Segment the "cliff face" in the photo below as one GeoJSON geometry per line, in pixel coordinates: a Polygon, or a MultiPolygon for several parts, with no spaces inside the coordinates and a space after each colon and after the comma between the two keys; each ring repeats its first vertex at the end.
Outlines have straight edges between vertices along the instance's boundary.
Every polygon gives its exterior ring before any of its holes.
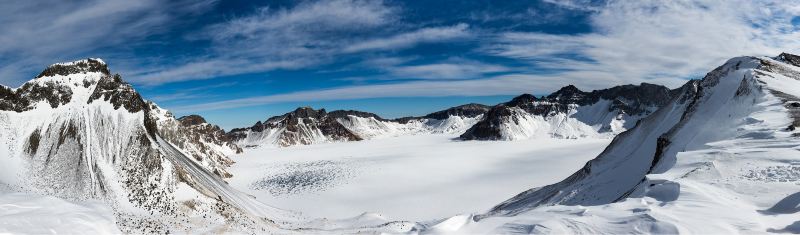
{"type": "Polygon", "coordinates": [[[525,94],[515,97],[511,101],[492,107],[488,112],[485,118],[466,131],[460,138],[466,140],[510,140],[540,137],[571,138],[579,138],[599,135],[605,133],[617,134],[632,126],[638,120],[665,105],[675,93],[664,86],[643,83],[639,85],[626,85],[588,92],[584,92],[572,85],[566,86],[547,96],[538,98],[529,94],[525,94]]]}
{"type": "Polygon", "coordinates": [[[225,139],[224,131],[195,117],[179,120],[153,103],[143,99],[135,89],[118,75],[111,75],[104,61],[97,59],[88,59],[80,61],[51,65],[36,78],[16,89],[0,88],[0,152],[8,153],[0,157],[0,162],[7,171],[0,175],[0,184],[74,200],[94,199],[101,200],[114,209],[122,231],[137,233],[163,232],[164,228],[187,222],[171,218],[192,217],[198,214],[216,215],[203,218],[208,227],[226,223],[223,215],[250,215],[269,216],[255,211],[252,200],[227,186],[221,177],[230,176],[226,169],[232,162],[226,155],[242,150],[225,139]],[[156,215],[163,215],[165,219],[154,222],[139,215],[143,212],[156,215]],[[147,227],[140,223],[151,223],[147,227]],[[181,197],[191,195],[190,199],[181,197]]]}
{"type": "Polygon", "coordinates": [[[263,122],[259,121],[250,128],[237,128],[232,130],[226,135],[233,141],[237,141],[243,145],[251,147],[263,144],[270,145],[275,145],[283,147],[295,145],[305,145],[325,142],[352,141],[363,140],[360,137],[354,134],[337,121],[337,118],[348,115],[365,116],[372,116],[375,114],[353,111],[336,111],[329,114],[324,109],[316,110],[309,107],[303,107],[283,115],[272,117],[263,122]]]}

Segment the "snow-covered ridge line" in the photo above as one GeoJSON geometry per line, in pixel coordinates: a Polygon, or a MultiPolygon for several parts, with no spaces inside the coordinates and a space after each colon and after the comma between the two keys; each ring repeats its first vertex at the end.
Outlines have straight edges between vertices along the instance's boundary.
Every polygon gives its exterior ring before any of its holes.
{"type": "Polygon", "coordinates": [[[39,74],[36,78],[47,77],[51,77],[56,75],[60,75],[65,76],[72,74],[95,72],[104,73],[102,74],[111,75],[106,63],[103,60],[95,58],[89,58],[87,59],[64,63],[57,63],[49,66],[39,74]]]}
{"type": "Polygon", "coordinates": [[[639,85],[626,85],[588,92],[583,92],[571,84],[545,97],[538,98],[528,94],[521,95],[508,102],[493,106],[489,106],[473,103],[454,107],[419,117],[406,117],[388,120],[371,113],[349,110],[339,110],[328,113],[323,109],[318,110],[308,107],[299,108],[292,112],[260,121],[248,128],[235,128],[227,134],[240,145],[245,147],[276,146],[282,147],[332,142],[355,141],[392,136],[419,134],[437,134],[442,133],[459,134],[462,140],[516,140],[532,138],[608,138],[622,132],[666,103],[676,92],[663,86],[643,83],[639,85]]]}
{"type": "Polygon", "coordinates": [[[56,63],[49,66],[47,67],[60,66],[69,66],[78,65],[84,63],[98,63],[104,65],[106,65],[105,61],[100,58],[86,58],[88,59],[84,59],[68,62],[56,63]]]}
{"type": "Polygon", "coordinates": [[[533,138],[574,138],[612,136],[632,127],[638,120],[649,115],[668,101],[676,92],[665,87],[646,83],[638,85],[626,85],[588,92],[584,92],[572,85],[564,87],[549,95],[538,98],[529,94],[525,94],[515,97],[511,101],[494,106],[487,114],[485,118],[460,136],[463,140],[515,140],[533,138]]]}
{"type": "MultiPolygon", "coordinates": [[[[787,60],[779,61],[772,58],[738,57],[730,60],[706,75],[703,79],[690,81],[681,88],[681,95],[673,98],[669,104],[648,117],[643,119],[633,128],[617,136],[601,155],[587,163],[584,168],[558,183],[526,191],[500,204],[477,219],[500,215],[506,216],[519,214],[542,206],[555,205],[599,205],[620,201],[630,197],[640,197],[670,182],[648,179],[648,175],[668,173],[678,161],[676,157],[680,152],[708,148],[708,143],[754,134],[746,126],[765,122],[748,116],[764,110],[762,104],[775,99],[774,90],[779,89],[797,99],[800,94],[800,76],[797,65],[787,60]]],[[[776,126],[760,127],[758,136],[765,138],[784,138],[797,135],[792,127],[797,125],[777,118],[776,126]]],[[[789,110],[779,103],[773,112],[786,114],[789,110]]],[[[785,54],[778,58],[799,58],[793,55],[785,54]]],[[[791,103],[784,98],[782,102],[788,102],[785,107],[792,108],[791,103]]]]}
{"type": "Polygon", "coordinates": [[[247,147],[273,146],[284,147],[298,145],[306,145],[320,143],[354,141],[403,135],[417,134],[458,133],[462,132],[480,119],[488,107],[477,104],[468,104],[433,113],[420,117],[407,117],[389,120],[372,113],[350,110],[337,110],[328,112],[324,109],[316,110],[309,107],[302,107],[286,114],[272,117],[264,121],[260,121],[248,128],[240,128],[232,129],[227,135],[240,146],[247,147]]]}

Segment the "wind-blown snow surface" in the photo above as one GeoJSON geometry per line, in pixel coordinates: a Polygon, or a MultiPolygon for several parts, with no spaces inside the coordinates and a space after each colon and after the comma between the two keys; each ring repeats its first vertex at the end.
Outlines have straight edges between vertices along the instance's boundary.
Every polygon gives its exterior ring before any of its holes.
{"type": "Polygon", "coordinates": [[[581,167],[583,163],[600,152],[610,139],[585,139],[571,140],[549,139],[510,141],[454,141],[456,134],[431,134],[381,138],[363,141],[274,148],[246,149],[244,153],[233,157],[236,162],[231,169],[235,176],[229,180],[232,186],[244,190],[266,203],[303,212],[308,217],[341,218],[352,217],[365,212],[374,212],[389,220],[405,220],[420,221],[434,219],[467,212],[484,210],[524,188],[534,185],[544,185],[567,176],[571,172],[581,167]]]}
{"type": "Polygon", "coordinates": [[[42,196],[19,193],[0,193],[0,234],[54,234],[58,233],[67,234],[117,234],[121,233],[117,228],[112,211],[102,203],[94,201],[86,201],[79,203],[70,202],[63,199],[50,196],[42,196]]]}
{"type": "Polygon", "coordinates": [[[643,120],[634,128],[617,136],[605,151],[577,172],[559,183],[526,191],[498,205],[485,214],[465,215],[427,224],[425,230],[433,232],[484,233],[674,233],[717,234],[780,232],[800,233],[800,181],[797,173],[800,168],[800,135],[796,129],[800,96],[800,70],[794,56],[783,55],[775,59],[747,57],[735,58],[711,72],[702,81],[693,81],[684,86],[683,95],[674,99],[670,104],[643,120]]]}

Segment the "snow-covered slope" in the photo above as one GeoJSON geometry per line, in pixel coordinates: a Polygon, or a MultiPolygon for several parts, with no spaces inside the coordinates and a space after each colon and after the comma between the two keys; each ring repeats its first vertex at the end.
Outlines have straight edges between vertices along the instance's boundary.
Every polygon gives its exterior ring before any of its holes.
{"type": "Polygon", "coordinates": [[[489,110],[485,118],[466,131],[460,138],[466,140],[515,140],[533,138],[574,138],[612,136],[632,127],[638,120],[649,115],[660,107],[664,106],[675,93],[667,88],[657,85],[643,83],[639,85],[628,85],[618,86],[607,89],[584,92],[571,85],[565,87],[545,97],[540,98],[527,94],[516,97],[510,101],[496,106],[489,110]]]}
{"type": "Polygon", "coordinates": [[[97,201],[76,203],[51,196],[43,196],[20,193],[12,193],[4,194],[0,193],[0,229],[0,233],[5,234],[52,234],[56,233],[71,234],[117,234],[121,233],[117,228],[112,211],[101,203],[97,201]]]}
{"type": "Polygon", "coordinates": [[[516,231],[566,233],[686,233],[713,234],[779,232],[800,232],[798,215],[800,206],[798,167],[800,163],[800,133],[796,129],[800,122],[800,57],[788,53],[774,58],[758,57],[741,57],[732,59],[709,73],[701,80],[689,81],[668,104],[640,122],[633,128],[617,136],[601,154],[571,176],[555,184],[526,191],[496,206],[486,213],[461,219],[455,217],[440,223],[427,224],[428,229],[434,231],[487,232],[509,232],[516,231]]]}
{"type": "Polygon", "coordinates": [[[371,113],[349,110],[339,110],[328,112],[323,109],[317,110],[307,107],[299,108],[292,112],[283,115],[270,118],[263,122],[260,121],[250,128],[237,128],[228,133],[229,138],[236,141],[238,145],[247,147],[270,146],[276,146],[283,147],[295,145],[306,145],[318,143],[353,141],[416,134],[460,133],[481,120],[488,107],[477,104],[468,104],[418,117],[409,117],[392,120],[385,119],[371,113]]]}
{"type": "Polygon", "coordinates": [[[120,229],[126,232],[163,232],[172,229],[229,227],[233,229],[249,226],[264,217],[280,218],[282,212],[262,204],[229,187],[220,176],[228,175],[225,169],[232,161],[225,155],[237,151],[237,146],[228,143],[193,123],[182,123],[164,110],[145,100],[118,75],[111,75],[105,63],[98,59],[88,59],[75,62],[51,65],[36,78],[15,89],[0,87],[0,165],[3,171],[0,175],[0,185],[20,191],[49,195],[71,200],[97,199],[114,209],[120,229]]]}

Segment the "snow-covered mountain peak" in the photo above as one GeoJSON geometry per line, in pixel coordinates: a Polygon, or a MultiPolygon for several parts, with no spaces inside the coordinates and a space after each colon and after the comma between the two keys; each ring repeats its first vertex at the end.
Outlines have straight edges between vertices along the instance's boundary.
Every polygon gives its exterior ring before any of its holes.
{"type": "MultiPolygon", "coordinates": [[[[119,226],[145,229],[137,224],[148,219],[137,216],[142,213],[176,216],[191,216],[196,213],[214,213],[224,211],[262,216],[274,210],[240,194],[225,184],[223,178],[232,176],[226,170],[233,162],[227,156],[242,151],[239,147],[229,141],[223,130],[198,116],[178,120],[169,112],[146,100],[118,74],[112,75],[103,60],[88,59],[79,61],[52,65],[35,78],[16,89],[0,87],[0,147],[5,154],[0,155],[0,164],[13,171],[0,174],[0,185],[8,185],[40,193],[72,199],[97,199],[106,202],[121,216],[126,216],[119,226]],[[225,207],[211,210],[210,206],[225,207]]],[[[177,220],[158,223],[182,223],[177,220]]],[[[138,230],[139,234],[154,232],[138,230]]]]}
{"type": "Polygon", "coordinates": [[[547,96],[547,99],[564,101],[569,102],[573,102],[573,103],[577,102],[585,96],[585,93],[579,89],[575,86],[570,84],[570,85],[563,87],[557,91],[547,96]]]}
{"type": "Polygon", "coordinates": [[[515,97],[510,101],[505,103],[506,106],[511,106],[515,107],[530,104],[539,100],[535,96],[526,93],[515,97]]]}
{"type": "Polygon", "coordinates": [[[111,74],[106,64],[101,60],[92,58],[72,62],[52,64],[45,69],[35,78],[14,89],[0,86],[0,110],[9,110],[21,112],[37,108],[40,104],[44,107],[57,108],[64,105],[73,106],[85,105],[101,98],[110,99],[116,108],[123,106],[132,112],[142,110],[144,102],[128,83],[122,81],[121,76],[111,74]]]}
{"type": "Polygon", "coordinates": [[[424,116],[422,118],[437,119],[442,120],[455,116],[469,118],[473,118],[484,114],[491,108],[485,105],[474,103],[468,103],[470,104],[461,105],[449,108],[444,110],[431,113],[424,116]]]}
{"type": "Polygon", "coordinates": [[[194,115],[189,115],[178,118],[177,120],[181,122],[182,125],[187,126],[192,126],[199,125],[208,124],[207,122],[202,116],[192,114],[194,115]]]}
{"type": "Polygon", "coordinates": [[[781,53],[776,59],[791,64],[795,66],[800,66],[800,56],[787,53],[783,52],[785,53],[781,53]]]}
{"type": "MultiPolygon", "coordinates": [[[[647,196],[668,202],[678,200],[685,195],[691,199],[681,203],[693,203],[698,200],[713,200],[705,206],[716,206],[719,198],[706,198],[700,189],[714,190],[714,195],[728,195],[734,204],[745,205],[755,202],[762,204],[766,203],[741,193],[740,188],[757,188],[765,182],[741,181],[750,177],[747,172],[759,171],[758,165],[770,165],[781,169],[797,162],[796,143],[797,130],[796,126],[800,125],[800,105],[795,105],[800,99],[800,69],[794,61],[799,58],[789,53],[774,58],[762,57],[739,57],[731,59],[710,72],[701,80],[692,80],[676,91],[679,95],[672,98],[667,105],[642,120],[633,128],[618,135],[602,153],[568,178],[558,183],[526,191],[498,205],[485,215],[515,215],[537,207],[557,204],[568,205],[598,205],[621,201],[627,198],[647,196]]],[[[785,185],[780,183],[768,187],[786,193],[796,193],[796,187],[790,182],[785,185]]],[[[773,182],[783,182],[777,177],[773,182]]]]}
{"type": "Polygon", "coordinates": [[[319,118],[320,116],[324,116],[327,113],[325,109],[316,110],[311,107],[305,106],[307,107],[301,107],[296,109],[289,114],[289,116],[296,118],[319,118]]]}
{"type": "Polygon", "coordinates": [[[480,104],[467,104],[432,113],[419,117],[406,117],[394,119],[385,119],[373,113],[351,110],[337,110],[328,112],[324,109],[315,110],[309,107],[301,107],[282,115],[271,117],[264,121],[259,121],[249,128],[234,128],[227,134],[230,139],[245,147],[274,146],[285,147],[295,145],[304,145],[329,142],[352,141],[412,134],[455,133],[461,133],[481,119],[490,107],[480,104]]]}
{"type": "Polygon", "coordinates": [[[492,107],[482,120],[459,137],[466,140],[515,140],[539,137],[574,138],[594,136],[612,136],[634,126],[637,120],[648,115],[665,104],[674,95],[672,91],[663,86],[643,83],[639,85],[625,85],[588,92],[582,91],[573,85],[566,86],[547,96],[539,98],[529,94],[520,95],[505,103],[492,107]]]}
{"type": "Polygon", "coordinates": [[[94,58],[88,58],[71,62],[61,63],[57,63],[49,66],[40,73],[36,78],[47,77],[52,77],[56,75],[60,75],[65,76],[73,74],[98,73],[101,73],[106,75],[110,75],[110,72],[106,63],[102,59],[94,58]]]}

